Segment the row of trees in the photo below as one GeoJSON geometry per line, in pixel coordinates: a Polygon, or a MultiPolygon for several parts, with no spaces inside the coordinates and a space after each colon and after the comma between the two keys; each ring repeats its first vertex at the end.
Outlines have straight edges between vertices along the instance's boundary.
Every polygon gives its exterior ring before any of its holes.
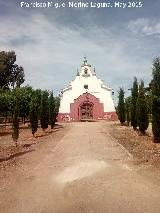
{"type": "Polygon", "coordinates": [[[156,57],[153,61],[152,74],[153,78],[151,82],[148,87],[144,87],[144,83],[141,79],[141,81],[139,85],[136,76],[134,79],[133,86],[131,89],[131,94],[130,96],[125,98],[125,96],[123,88],[120,88],[119,93],[119,97],[118,95],[119,100],[117,108],[117,112],[119,120],[120,120],[121,124],[127,122],[127,124],[132,126],[134,130],[138,130],[143,134],[144,134],[148,127],[150,120],[152,123],[152,129],[154,137],[154,141],[156,142],[160,142],[160,58],[156,57]]]}
{"type": "Polygon", "coordinates": [[[43,130],[47,129],[49,124],[53,130],[56,120],[56,116],[59,108],[59,97],[53,97],[53,92],[48,91],[39,89],[36,90],[29,86],[21,87],[21,85],[25,80],[24,72],[23,67],[19,66],[15,64],[16,58],[15,52],[11,51],[12,52],[6,52],[2,51],[0,54],[0,117],[5,119],[5,126],[7,122],[12,122],[13,130],[13,135],[12,133],[13,140],[17,143],[19,135],[19,124],[20,118],[25,125],[26,120],[30,121],[31,130],[33,135],[34,135],[38,128],[39,124],[43,130]]]}
{"type": "Polygon", "coordinates": [[[32,133],[33,134],[37,131],[38,125],[39,122],[43,130],[48,129],[48,125],[51,125],[52,130],[55,124],[56,118],[56,117],[59,107],[59,98],[57,97],[53,97],[53,92],[45,91],[39,89],[35,90],[31,87],[29,86],[25,86],[27,87],[17,88],[13,89],[15,90],[2,90],[1,88],[0,95],[0,115],[1,117],[5,117],[5,124],[8,122],[13,122],[13,137],[14,141],[17,141],[19,133],[19,120],[21,116],[21,120],[25,125],[26,119],[29,119],[31,125],[32,133]]]}

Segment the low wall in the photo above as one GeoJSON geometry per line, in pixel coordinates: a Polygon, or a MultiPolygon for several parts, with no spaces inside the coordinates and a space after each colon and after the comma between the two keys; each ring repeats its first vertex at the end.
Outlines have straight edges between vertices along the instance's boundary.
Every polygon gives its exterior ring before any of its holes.
{"type": "MultiPolygon", "coordinates": [[[[71,114],[72,113],[58,113],[57,121],[60,122],[76,122],[81,120],[75,119],[73,118],[71,114]]],[[[118,120],[118,116],[117,116],[116,112],[104,112],[102,117],[99,117],[95,120],[101,120],[114,121],[118,120]]]]}

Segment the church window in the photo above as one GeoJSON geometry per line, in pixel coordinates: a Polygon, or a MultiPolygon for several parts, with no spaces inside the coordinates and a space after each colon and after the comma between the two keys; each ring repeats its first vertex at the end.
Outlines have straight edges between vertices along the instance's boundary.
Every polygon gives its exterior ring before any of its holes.
{"type": "Polygon", "coordinates": [[[84,85],[84,89],[88,89],[88,85],[84,85]]]}

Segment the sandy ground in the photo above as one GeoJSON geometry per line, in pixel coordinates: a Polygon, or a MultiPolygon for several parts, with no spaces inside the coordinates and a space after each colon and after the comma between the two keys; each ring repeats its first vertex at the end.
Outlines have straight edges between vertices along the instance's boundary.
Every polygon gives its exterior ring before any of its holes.
{"type": "Polygon", "coordinates": [[[133,130],[133,129],[130,125],[130,127],[123,125],[122,125],[118,122],[113,122],[112,124],[111,122],[107,129],[114,138],[132,154],[134,158],[134,163],[141,166],[141,164],[148,166],[152,166],[158,169],[156,170],[159,171],[160,167],[160,143],[154,143],[153,140],[152,130],[151,123],[148,128],[145,135],[143,135],[138,132],[133,130]]]}
{"type": "Polygon", "coordinates": [[[33,151],[17,157],[13,168],[4,167],[4,170],[1,170],[1,175],[3,175],[0,193],[0,212],[7,213],[73,213],[160,213],[160,204],[159,200],[160,194],[160,180],[151,178],[143,172],[143,168],[138,167],[133,164],[133,158],[131,154],[110,135],[111,123],[99,122],[87,122],[85,123],[77,123],[64,125],[59,131],[47,136],[44,143],[37,143],[32,146],[33,151]]]}

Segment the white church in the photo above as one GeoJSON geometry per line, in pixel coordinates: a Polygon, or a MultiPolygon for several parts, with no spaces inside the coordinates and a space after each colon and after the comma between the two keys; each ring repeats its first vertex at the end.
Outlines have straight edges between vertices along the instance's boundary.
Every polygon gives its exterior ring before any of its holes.
{"type": "Polygon", "coordinates": [[[117,117],[112,97],[112,89],[108,86],[104,85],[103,81],[97,77],[95,71],[90,64],[88,64],[86,57],[82,65],[80,70],[81,71],[77,70],[76,78],[72,81],[70,83],[66,88],[62,90],[61,94],[61,98],[59,111],[58,116],[58,121],[61,122],[67,121],[70,122],[74,121],[97,120],[116,120],[117,117]]]}

